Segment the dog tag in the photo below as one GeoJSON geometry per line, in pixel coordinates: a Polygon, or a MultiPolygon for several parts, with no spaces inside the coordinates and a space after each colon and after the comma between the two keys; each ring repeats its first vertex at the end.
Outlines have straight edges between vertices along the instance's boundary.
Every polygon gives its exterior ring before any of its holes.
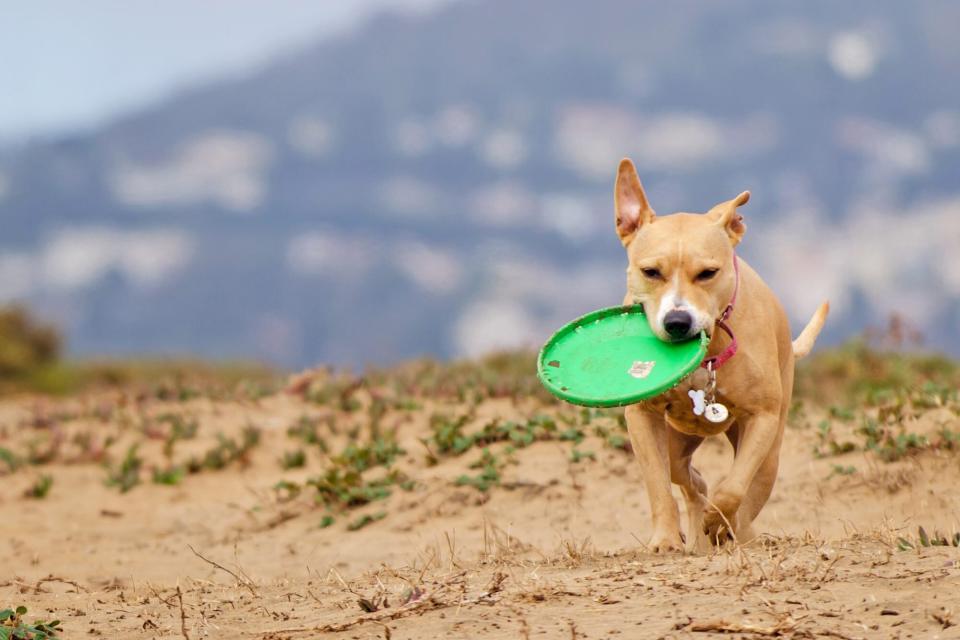
{"type": "Polygon", "coordinates": [[[729,412],[726,406],[720,403],[715,402],[706,406],[704,414],[707,420],[714,423],[722,423],[728,418],[729,412]]]}
{"type": "Polygon", "coordinates": [[[694,390],[692,389],[688,391],[688,396],[692,399],[693,405],[693,412],[696,416],[700,416],[704,414],[706,408],[705,393],[703,390],[694,390]]]}

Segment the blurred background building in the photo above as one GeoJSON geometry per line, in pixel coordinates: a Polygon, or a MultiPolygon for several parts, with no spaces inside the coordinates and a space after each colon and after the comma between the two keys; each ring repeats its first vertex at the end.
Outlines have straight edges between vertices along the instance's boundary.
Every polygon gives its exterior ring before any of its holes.
{"type": "Polygon", "coordinates": [[[62,326],[73,355],[194,354],[206,357],[256,357],[283,365],[384,363],[425,353],[447,357],[537,343],[565,320],[623,298],[625,258],[613,231],[612,182],[618,158],[633,156],[657,211],[700,211],[747,188],[752,192],[742,253],[766,277],[799,325],[824,297],[834,303],[825,341],[840,341],[898,314],[933,347],[960,355],[960,4],[946,0],[775,1],[497,0],[151,3],[91,0],[78,4],[4,2],[0,44],[0,302],[21,301],[62,326]]]}

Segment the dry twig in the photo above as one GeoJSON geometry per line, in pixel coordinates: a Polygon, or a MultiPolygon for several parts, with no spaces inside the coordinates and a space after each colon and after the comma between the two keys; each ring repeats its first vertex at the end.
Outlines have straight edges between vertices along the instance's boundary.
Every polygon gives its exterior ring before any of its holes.
{"type": "Polygon", "coordinates": [[[181,634],[185,640],[190,640],[188,633],[187,633],[185,609],[183,604],[182,591],[179,584],[177,584],[176,591],[176,595],[179,603],[179,607],[181,623],[181,634]]]}
{"type": "Polygon", "coordinates": [[[42,593],[40,588],[43,583],[50,582],[57,582],[71,585],[79,591],[86,592],[90,592],[85,588],[83,587],[77,582],[50,574],[46,577],[38,580],[33,589],[34,594],[42,593]]]}
{"type": "Polygon", "coordinates": [[[398,608],[382,610],[375,613],[359,616],[355,619],[340,623],[333,623],[310,627],[301,627],[277,629],[267,633],[265,637],[272,637],[278,634],[316,632],[331,633],[345,631],[362,624],[370,622],[381,624],[385,621],[398,619],[412,614],[450,606],[449,604],[438,599],[439,594],[434,594],[428,597],[418,600],[398,608]]]}
{"type": "Polygon", "coordinates": [[[259,597],[259,594],[249,579],[242,577],[233,571],[203,556],[190,545],[188,543],[188,547],[197,557],[211,565],[231,575],[240,584],[249,590],[255,597],[259,597]]]}
{"type": "Polygon", "coordinates": [[[774,637],[784,635],[791,632],[795,629],[798,622],[787,616],[772,627],[763,627],[755,625],[732,622],[722,619],[718,619],[692,623],[686,628],[692,632],[747,633],[763,636],[774,637]]]}

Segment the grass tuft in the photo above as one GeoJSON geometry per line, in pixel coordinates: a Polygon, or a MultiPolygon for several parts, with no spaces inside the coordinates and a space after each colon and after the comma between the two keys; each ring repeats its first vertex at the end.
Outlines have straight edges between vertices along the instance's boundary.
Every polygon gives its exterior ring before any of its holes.
{"type": "Polygon", "coordinates": [[[24,495],[25,497],[33,499],[42,499],[46,497],[51,489],[54,481],[52,476],[48,474],[42,474],[25,490],[24,495]]]}

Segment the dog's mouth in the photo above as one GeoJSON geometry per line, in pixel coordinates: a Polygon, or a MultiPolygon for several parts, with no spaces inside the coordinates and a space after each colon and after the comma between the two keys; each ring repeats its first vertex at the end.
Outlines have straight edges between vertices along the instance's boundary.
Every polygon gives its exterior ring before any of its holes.
{"type": "Polygon", "coordinates": [[[662,342],[669,344],[679,344],[687,342],[691,340],[699,338],[701,331],[699,330],[693,330],[681,335],[672,335],[663,328],[661,327],[655,326],[651,322],[651,328],[656,337],[662,342]]]}
{"type": "MultiPolygon", "coordinates": [[[[698,332],[692,332],[688,335],[676,337],[670,336],[661,339],[665,342],[673,344],[683,343],[698,338],[701,332],[697,331],[698,332]]],[[[708,339],[710,336],[709,331],[707,333],[708,339]]]]}
{"type": "Polygon", "coordinates": [[[654,328],[654,332],[661,341],[670,344],[677,344],[686,342],[700,338],[701,334],[706,334],[708,341],[712,339],[713,327],[691,328],[687,333],[680,335],[672,335],[663,328],[654,328]]]}

